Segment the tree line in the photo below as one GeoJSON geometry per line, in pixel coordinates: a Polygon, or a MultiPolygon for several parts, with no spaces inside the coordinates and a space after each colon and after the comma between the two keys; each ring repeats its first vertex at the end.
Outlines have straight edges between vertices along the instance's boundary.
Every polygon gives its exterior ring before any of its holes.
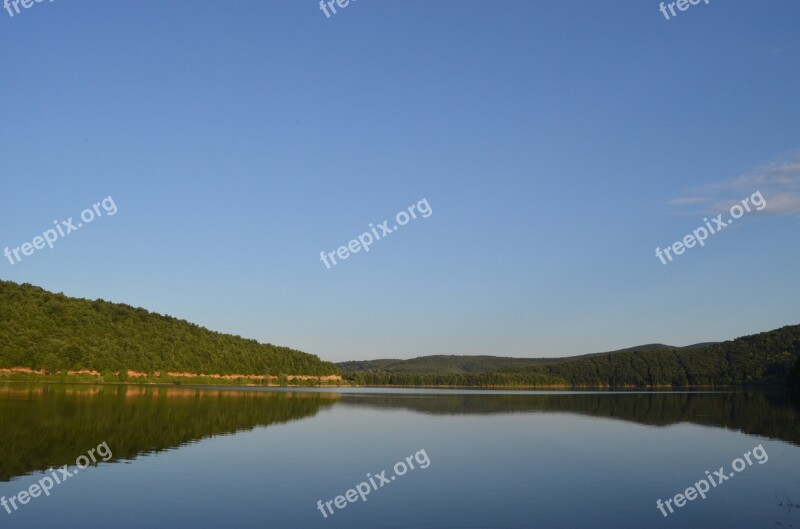
{"type": "Polygon", "coordinates": [[[753,385],[785,385],[800,389],[800,324],[729,341],[701,346],[680,348],[650,345],[613,352],[558,359],[514,359],[495,357],[432,356],[409,360],[386,360],[340,363],[345,379],[360,385],[398,385],[485,387],[502,386],[531,387],[563,386],[573,388],[603,387],[624,388],[753,385]]]}

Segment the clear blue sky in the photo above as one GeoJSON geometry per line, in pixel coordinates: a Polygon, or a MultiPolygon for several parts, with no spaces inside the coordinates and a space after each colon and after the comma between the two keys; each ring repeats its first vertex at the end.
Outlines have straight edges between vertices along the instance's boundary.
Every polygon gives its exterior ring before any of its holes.
{"type": "Polygon", "coordinates": [[[710,0],[666,20],[653,0],[603,2],[356,0],[328,20],[314,0],[191,2],[59,0],[37,3],[13,17],[0,10],[0,249],[17,247],[110,194],[119,211],[103,217],[13,265],[0,259],[0,277],[76,296],[108,299],[180,317],[214,329],[305,350],[331,360],[449,354],[556,356],[604,351],[652,341],[679,345],[730,338],[800,322],[800,97],[800,4],[795,0],[710,0]],[[703,224],[702,218],[760,189],[768,204],[664,266],[654,254],[703,224]],[[318,258],[424,197],[433,211],[329,270],[318,258]]]}

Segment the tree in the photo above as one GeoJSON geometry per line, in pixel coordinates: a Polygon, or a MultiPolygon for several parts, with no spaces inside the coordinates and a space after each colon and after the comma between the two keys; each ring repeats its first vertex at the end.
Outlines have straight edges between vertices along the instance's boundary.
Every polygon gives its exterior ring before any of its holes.
{"type": "Polygon", "coordinates": [[[61,369],[61,360],[53,353],[51,352],[46,354],[42,360],[42,368],[49,374],[55,373],[61,369]]]}

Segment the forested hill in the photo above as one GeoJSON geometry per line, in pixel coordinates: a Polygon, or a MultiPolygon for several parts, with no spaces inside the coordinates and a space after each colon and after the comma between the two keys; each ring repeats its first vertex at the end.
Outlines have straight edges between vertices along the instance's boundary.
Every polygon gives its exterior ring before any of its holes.
{"type": "Polygon", "coordinates": [[[675,387],[760,384],[797,386],[800,375],[800,324],[724,342],[696,345],[682,348],[653,344],[612,352],[565,358],[535,359],[482,356],[429,356],[406,360],[382,360],[336,364],[345,371],[345,378],[359,384],[374,385],[453,385],[483,387],[490,386],[639,387],[671,386],[675,387]]]}
{"type": "MultiPolygon", "coordinates": [[[[449,355],[431,355],[406,360],[392,359],[384,359],[342,362],[337,364],[344,372],[367,371],[383,371],[397,373],[436,373],[459,374],[482,373],[492,371],[512,371],[549,363],[556,361],[567,361],[583,359],[599,355],[638,351],[657,351],[677,348],[661,344],[649,344],[605,353],[594,353],[575,357],[555,358],[522,358],[491,356],[449,355]]],[[[687,346],[687,349],[699,347],[697,346],[687,346]]]]}
{"type": "Polygon", "coordinates": [[[287,348],[214,332],[191,323],[122,304],[73,298],[48,292],[32,285],[0,281],[0,368],[24,367],[49,371],[89,369],[102,372],[128,370],[152,373],[156,371],[172,371],[213,374],[294,375],[335,375],[341,371],[331,363],[322,361],[316,356],[287,348]]]}

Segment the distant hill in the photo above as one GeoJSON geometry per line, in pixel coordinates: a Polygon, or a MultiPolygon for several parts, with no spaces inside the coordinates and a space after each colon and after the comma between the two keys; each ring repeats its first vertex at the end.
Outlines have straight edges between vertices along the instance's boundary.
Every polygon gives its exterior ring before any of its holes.
{"type": "Polygon", "coordinates": [[[144,372],[169,371],[213,374],[306,375],[322,376],[339,374],[339,369],[331,363],[322,361],[316,356],[291,349],[215,332],[185,321],[122,304],[73,298],[48,292],[32,285],[0,281],[0,368],[22,367],[49,371],[89,369],[101,372],[128,370],[144,372]]]}
{"type": "Polygon", "coordinates": [[[523,358],[492,356],[486,355],[481,356],[461,355],[433,355],[404,360],[396,359],[385,359],[358,361],[348,361],[335,364],[345,372],[368,371],[384,371],[396,373],[443,373],[458,374],[481,373],[496,371],[516,370],[555,362],[570,361],[598,356],[628,352],[636,352],[659,351],[700,348],[712,344],[712,343],[692,345],[683,348],[659,344],[647,344],[609,352],[593,353],[578,356],[554,358],[523,358]]]}
{"type": "Polygon", "coordinates": [[[388,359],[343,362],[337,364],[344,372],[361,371],[384,371],[398,373],[437,373],[458,374],[481,373],[494,370],[508,370],[519,369],[548,361],[544,359],[531,359],[493,356],[445,355],[433,355],[406,360],[388,359]]]}
{"type": "Polygon", "coordinates": [[[488,356],[428,356],[405,360],[350,361],[337,364],[345,373],[345,379],[364,385],[449,385],[482,387],[505,386],[622,387],[676,387],[761,384],[768,385],[785,385],[796,363],[800,361],[800,324],[724,342],[697,344],[685,347],[676,347],[660,344],[650,344],[609,352],[562,358],[519,358],[488,356]]]}
{"type": "Polygon", "coordinates": [[[562,358],[520,358],[489,356],[428,356],[407,360],[390,359],[348,362],[335,365],[301,351],[214,332],[191,323],[122,304],[72,298],[30,285],[0,281],[0,369],[25,368],[50,372],[91,370],[103,373],[133,371],[146,373],[175,372],[227,375],[302,375],[320,377],[345,373],[344,379],[360,385],[397,385],[489,387],[674,387],[739,385],[788,385],[800,390],[800,324],[720,343],[703,343],[684,347],[650,344],[609,352],[562,358]]]}

